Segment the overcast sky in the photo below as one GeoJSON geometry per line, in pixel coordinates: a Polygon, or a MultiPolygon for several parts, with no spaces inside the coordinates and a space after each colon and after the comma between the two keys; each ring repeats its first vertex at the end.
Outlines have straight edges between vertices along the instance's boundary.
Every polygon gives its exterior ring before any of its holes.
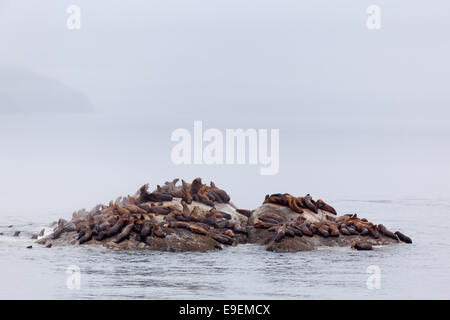
{"type": "Polygon", "coordinates": [[[132,192],[145,182],[160,183],[175,176],[190,178],[202,176],[228,188],[244,206],[257,206],[268,192],[312,193],[333,199],[359,197],[448,197],[450,101],[450,2],[446,0],[424,1],[407,0],[387,1],[202,0],[118,1],[104,0],[40,1],[0,0],[0,143],[3,153],[0,163],[0,198],[4,212],[69,211],[132,192]],[[179,127],[192,128],[193,120],[203,120],[207,127],[225,128],[280,128],[280,174],[262,178],[255,166],[174,166],[170,161],[170,132],[179,127]],[[81,30],[68,30],[66,9],[71,3],[81,7],[81,30]],[[381,30],[368,30],[366,8],[373,3],[381,8],[381,30]],[[21,190],[26,184],[33,189],[26,204],[21,190]],[[47,200],[48,195],[57,195],[52,203],[47,200]]]}

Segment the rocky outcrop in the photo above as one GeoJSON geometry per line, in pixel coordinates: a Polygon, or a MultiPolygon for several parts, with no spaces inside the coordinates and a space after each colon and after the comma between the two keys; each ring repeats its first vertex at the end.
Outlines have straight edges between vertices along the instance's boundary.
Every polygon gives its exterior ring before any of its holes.
{"type": "Polygon", "coordinates": [[[247,241],[247,225],[248,217],[237,212],[235,207],[230,203],[230,198],[226,192],[212,183],[208,186],[202,183],[201,179],[197,178],[191,184],[183,181],[181,185],[177,186],[178,179],[156,188],[153,192],[147,192],[148,185],[142,186],[134,196],[119,197],[115,202],[111,201],[108,206],[98,205],[88,212],[84,209],[74,213],[70,222],[60,218],[52,234],[37,241],[44,245],[86,245],[95,244],[118,250],[123,249],[143,249],[173,251],[203,251],[221,249],[223,245],[236,245],[247,241]]]}
{"type": "Polygon", "coordinates": [[[228,194],[211,182],[209,186],[202,183],[201,178],[196,178],[191,184],[184,181],[178,186],[178,179],[168,182],[151,192],[147,191],[149,185],[144,185],[132,196],[120,197],[106,205],[98,205],[88,212],[84,209],[74,213],[70,222],[60,218],[52,234],[37,241],[44,246],[70,245],[101,245],[115,250],[132,249],[140,249],[174,251],[204,251],[220,249],[224,246],[232,246],[244,243],[250,243],[265,246],[266,250],[280,252],[292,252],[313,250],[323,246],[344,246],[362,250],[369,250],[374,245],[382,245],[401,242],[412,243],[411,239],[398,231],[394,233],[381,224],[377,225],[359,217],[355,214],[347,214],[339,216],[334,208],[321,199],[314,201],[309,194],[303,197],[297,197],[286,193],[267,195],[262,205],[253,211],[236,208],[231,202],[228,194]]]}

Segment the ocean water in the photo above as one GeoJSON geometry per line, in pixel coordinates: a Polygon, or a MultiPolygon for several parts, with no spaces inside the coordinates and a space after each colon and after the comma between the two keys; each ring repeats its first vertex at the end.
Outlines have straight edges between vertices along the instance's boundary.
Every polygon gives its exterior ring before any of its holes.
{"type": "Polygon", "coordinates": [[[360,252],[346,248],[325,248],[309,252],[287,253],[267,252],[255,245],[241,245],[214,252],[200,253],[179,253],[140,251],[128,251],[118,252],[85,246],[45,248],[33,243],[29,236],[63,215],[58,214],[27,217],[0,215],[0,232],[4,233],[0,238],[0,299],[228,299],[450,299],[450,236],[448,229],[450,222],[450,200],[442,199],[434,200],[424,199],[362,200],[336,200],[332,202],[337,208],[358,214],[376,223],[382,223],[392,230],[400,230],[414,239],[411,245],[404,244],[376,247],[372,251],[360,252]],[[367,268],[374,265],[380,269],[380,288],[369,289],[367,285],[369,275],[367,268]],[[72,265],[80,268],[80,287],[70,289],[67,284],[70,275],[66,271],[72,265]],[[15,230],[23,231],[19,237],[11,237],[15,230]],[[33,249],[25,248],[32,243],[33,249]]]}

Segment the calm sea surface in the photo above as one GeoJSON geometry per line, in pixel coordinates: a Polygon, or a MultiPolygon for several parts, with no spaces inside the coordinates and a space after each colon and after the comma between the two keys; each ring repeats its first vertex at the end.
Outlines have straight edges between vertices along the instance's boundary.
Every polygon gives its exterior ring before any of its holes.
{"type": "Polygon", "coordinates": [[[215,252],[203,253],[176,253],[141,251],[114,252],[103,248],[81,247],[56,247],[48,249],[34,244],[32,250],[25,247],[33,243],[29,236],[62,215],[39,216],[39,221],[30,221],[26,218],[0,215],[0,232],[5,233],[0,238],[0,298],[77,299],[283,299],[394,299],[398,298],[415,299],[450,299],[450,234],[448,230],[450,223],[450,200],[341,200],[332,202],[339,208],[349,208],[372,221],[385,224],[390,229],[403,231],[413,239],[414,243],[379,247],[370,252],[359,252],[344,248],[328,248],[314,251],[285,254],[267,252],[258,246],[244,245],[215,252]],[[67,268],[73,265],[80,267],[81,284],[80,289],[69,289],[67,285],[67,268]],[[380,289],[368,289],[366,283],[369,276],[366,269],[373,264],[381,269],[380,289]],[[11,236],[15,230],[23,231],[18,239],[11,236]]]}

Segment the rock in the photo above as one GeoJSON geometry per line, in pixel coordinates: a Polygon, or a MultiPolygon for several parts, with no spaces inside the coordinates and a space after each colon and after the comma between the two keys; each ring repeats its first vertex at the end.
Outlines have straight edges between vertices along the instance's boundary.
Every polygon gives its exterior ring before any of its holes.
{"type": "Polygon", "coordinates": [[[89,211],[82,209],[74,212],[70,221],[60,219],[51,226],[55,228],[53,234],[43,237],[45,230],[41,229],[37,242],[47,247],[70,245],[99,245],[115,250],[137,249],[171,251],[169,252],[221,250],[228,246],[251,243],[263,246],[269,251],[280,252],[293,252],[314,250],[320,247],[347,247],[352,245],[355,249],[393,243],[400,239],[405,242],[412,240],[403,234],[393,233],[382,225],[376,225],[364,219],[359,219],[356,214],[339,216],[334,208],[322,200],[315,201],[309,194],[303,197],[296,197],[289,194],[280,194],[268,195],[261,206],[253,210],[238,209],[232,203],[227,193],[211,182],[210,186],[204,185],[198,177],[190,184],[182,180],[182,185],[177,185],[178,179],[166,183],[149,193],[147,184],[141,187],[133,196],[119,197],[107,205],[99,204],[89,211]]]}
{"type": "Polygon", "coordinates": [[[30,249],[32,248],[32,245],[30,245],[25,248],[30,249]]]}
{"type": "Polygon", "coordinates": [[[31,239],[35,240],[38,239],[38,234],[33,234],[31,237],[31,239]]]}
{"type": "Polygon", "coordinates": [[[21,232],[20,231],[16,231],[13,235],[13,237],[19,237],[19,236],[21,232]]]}

